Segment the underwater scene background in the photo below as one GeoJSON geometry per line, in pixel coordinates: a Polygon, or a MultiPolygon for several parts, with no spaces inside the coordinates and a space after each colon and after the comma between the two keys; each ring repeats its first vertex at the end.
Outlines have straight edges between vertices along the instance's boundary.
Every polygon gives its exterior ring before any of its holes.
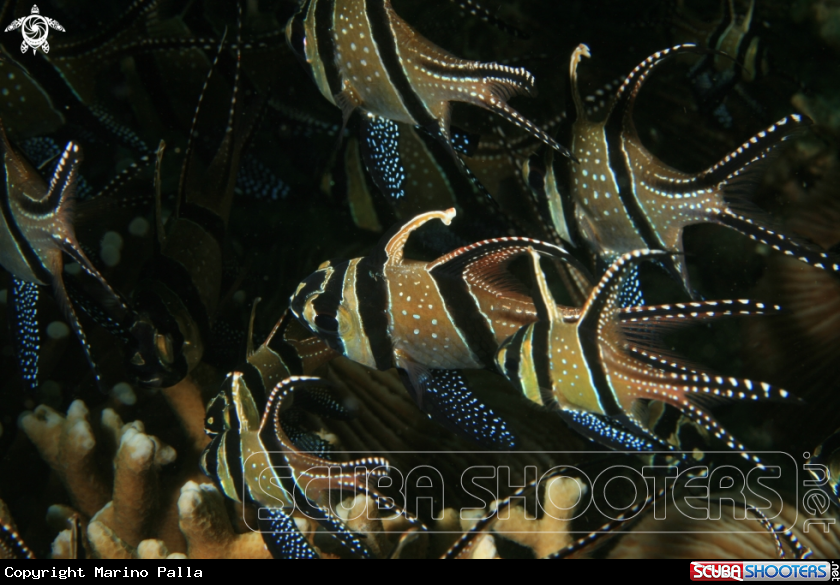
{"type": "Polygon", "coordinates": [[[594,0],[306,0],[50,0],[37,4],[7,0],[0,13],[0,114],[5,182],[0,233],[0,485],[0,556],[139,558],[463,557],[836,558],[840,555],[840,279],[840,5],[830,0],[594,0]],[[698,509],[679,505],[693,496],[706,503],[698,509]]]}

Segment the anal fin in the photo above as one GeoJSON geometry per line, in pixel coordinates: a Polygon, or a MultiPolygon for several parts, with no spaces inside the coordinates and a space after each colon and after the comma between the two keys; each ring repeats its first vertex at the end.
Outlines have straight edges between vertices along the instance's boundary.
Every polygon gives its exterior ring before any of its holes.
{"type": "Polygon", "coordinates": [[[360,144],[363,157],[367,169],[378,189],[389,199],[396,201],[405,196],[405,188],[406,174],[399,153],[399,143],[400,129],[396,122],[383,117],[368,113],[361,116],[361,139],[360,144]]]}
{"type": "Polygon", "coordinates": [[[407,372],[408,379],[403,382],[413,387],[418,407],[434,421],[457,434],[470,439],[486,448],[508,450],[515,448],[516,440],[504,421],[489,407],[478,399],[468,385],[461,372],[454,370],[426,370],[422,378],[407,372]]]}
{"type": "Polygon", "coordinates": [[[259,508],[258,513],[259,527],[268,550],[275,559],[318,559],[318,555],[297,527],[293,518],[281,509],[273,508],[259,508]]]}
{"type": "Polygon", "coordinates": [[[561,409],[560,414],[569,427],[590,439],[600,444],[618,451],[637,452],[672,451],[672,447],[638,425],[622,425],[609,418],[584,411],[569,409],[561,409]],[[632,426],[634,430],[630,430],[627,426],[632,426]]]}
{"type": "Polygon", "coordinates": [[[11,311],[11,320],[10,327],[12,334],[15,355],[25,384],[34,392],[38,386],[38,377],[40,342],[40,332],[38,326],[38,320],[37,305],[40,293],[39,285],[13,278],[9,307],[11,311]]]}

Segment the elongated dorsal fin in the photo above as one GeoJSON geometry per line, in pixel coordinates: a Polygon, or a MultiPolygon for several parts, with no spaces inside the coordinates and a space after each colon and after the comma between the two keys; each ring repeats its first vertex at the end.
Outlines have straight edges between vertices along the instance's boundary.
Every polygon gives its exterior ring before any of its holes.
{"type": "Polygon", "coordinates": [[[452,220],[456,214],[455,208],[451,208],[444,211],[433,211],[422,214],[415,217],[405,224],[398,228],[396,232],[391,235],[386,234],[387,240],[384,244],[380,243],[381,248],[378,252],[384,253],[384,263],[390,265],[394,266],[402,264],[404,257],[404,247],[411,233],[416,230],[429,221],[436,219],[440,219],[446,226],[450,225],[452,220]]]}
{"type": "Polygon", "coordinates": [[[578,260],[563,248],[550,243],[523,237],[503,237],[486,240],[465,246],[444,255],[428,265],[427,270],[433,274],[444,273],[456,278],[462,278],[472,286],[477,286],[497,296],[530,296],[530,292],[508,269],[513,260],[533,250],[547,257],[561,261],[565,266],[580,272],[585,280],[589,278],[588,271],[578,260]]]}
{"type": "Polygon", "coordinates": [[[583,120],[587,119],[587,113],[578,87],[577,68],[583,57],[589,58],[591,55],[589,47],[584,44],[580,44],[573,52],[570,61],[570,84],[573,101],[575,106],[577,119],[583,120]]]}
{"type": "Polygon", "coordinates": [[[649,73],[665,59],[670,56],[677,54],[689,52],[703,52],[694,43],[684,43],[656,52],[648,57],[633,69],[627,76],[617,91],[608,110],[606,125],[623,128],[629,132],[632,128],[632,113],[635,100],[649,73]]]}

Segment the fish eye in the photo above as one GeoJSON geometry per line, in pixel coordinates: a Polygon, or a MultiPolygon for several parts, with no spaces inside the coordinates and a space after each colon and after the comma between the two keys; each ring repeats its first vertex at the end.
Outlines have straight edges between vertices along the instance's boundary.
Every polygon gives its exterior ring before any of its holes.
{"type": "Polygon", "coordinates": [[[322,313],[315,316],[315,325],[320,329],[327,332],[337,333],[339,325],[338,321],[334,315],[324,314],[322,313]]]}

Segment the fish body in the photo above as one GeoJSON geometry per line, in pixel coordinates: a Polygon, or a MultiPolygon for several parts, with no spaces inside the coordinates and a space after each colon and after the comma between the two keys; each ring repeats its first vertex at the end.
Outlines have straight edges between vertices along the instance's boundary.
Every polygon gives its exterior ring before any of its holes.
{"type": "MultiPolygon", "coordinates": [[[[176,211],[163,226],[158,203],[158,249],[145,277],[134,291],[133,306],[136,317],[130,325],[131,343],[128,351],[131,370],[142,384],[155,387],[169,387],[181,381],[202,359],[222,292],[223,270],[223,249],[240,160],[261,113],[261,106],[255,106],[244,112],[239,99],[240,59],[236,60],[237,68],[224,135],[213,158],[205,168],[195,153],[196,126],[207,85],[223,46],[222,42],[199,99],[181,172],[176,211]]],[[[162,146],[158,153],[158,169],[163,152],[162,146]]],[[[159,173],[156,187],[160,199],[159,173]]]]}
{"type": "Polygon", "coordinates": [[[675,31],[679,36],[696,42],[709,49],[709,53],[701,58],[692,68],[689,74],[693,90],[701,110],[712,112],[725,128],[732,125],[731,115],[723,102],[735,89],[758,113],[763,114],[760,107],[749,98],[743,88],[745,84],[752,82],[768,74],[770,70],[766,46],[761,36],[760,21],[755,15],[755,0],[749,0],[745,13],[739,14],[734,0],[722,0],[720,14],[716,21],[710,24],[704,23],[685,12],[675,14],[675,31]]]}
{"type": "Polygon", "coordinates": [[[347,115],[358,107],[366,114],[419,126],[441,135],[448,143],[452,143],[449,129],[450,103],[454,101],[469,103],[493,111],[561,152],[568,152],[536,126],[507,105],[507,100],[514,95],[532,93],[534,77],[527,70],[495,63],[485,63],[457,58],[426,39],[396,14],[389,0],[307,0],[286,26],[287,41],[310,72],[322,94],[347,115]]]}
{"type": "Polygon", "coordinates": [[[283,424],[283,412],[294,399],[292,395],[310,394],[309,405],[320,405],[320,415],[347,413],[329,394],[329,384],[317,378],[289,377],[277,384],[268,396],[264,407],[259,406],[240,372],[233,372],[227,378],[220,393],[210,404],[205,428],[212,439],[201,458],[201,465],[206,474],[215,479],[225,494],[236,501],[250,503],[258,507],[259,526],[269,550],[275,558],[317,558],[318,554],[301,532],[294,520],[302,514],[327,528],[353,555],[370,556],[370,551],[355,534],[348,530],[332,509],[329,496],[342,490],[369,495],[380,505],[392,508],[378,492],[368,487],[369,478],[388,475],[388,463],[382,458],[373,458],[339,463],[300,449],[289,436],[283,424]]]}
{"type": "MultiPolygon", "coordinates": [[[[619,326],[620,296],[629,265],[642,259],[660,256],[662,252],[640,250],[623,255],[614,263],[591,293],[578,318],[569,321],[559,313],[541,271],[537,268],[539,255],[532,251],[540,290],[538,313],[543,316],[541,320],[523,328],[501,346],[497,355],[497,366],[525,396],[539,404],[556,407],[573,427],[587,431],[590,438],[612,446],[616,422],[628,431],[625,448],[635,450],[646,441],[652,445],[663,447],[662,441],[655,438],[643,421],[648,418],[644,401],[657,400],[678,408],[687,418],[726,443],[733,450],[746,451],[745,447],[711,417],[701,404],[727,399],[754,400],[786,400],[790,394],[766,383],[707,373],[673,356],[659,356],[646,340],[655,335],[658,325],[654,322],[642,327],[634,338],[631,331],[619,326]]],[[[758,463],[758,457],[743,455],[758,463]]]]}
{"type": "Polygon", "coordinates": [[[398,368],[417,405],[438,422],[477,441],[496,448],[511,448],[514,442],[503,421],[473,396],[459,370],[491,367],[496,346],[526,321],[534,319],[536,315],[527,316],[529,300],[506,273],[507,265],[529,247],[536,246],[548,254],[575,261],[561,248],[525,238],[500,238],[459,249],[432,262],[405,259],[404,247],[411,233],[429,221],[437,219],[448,225],[457,213],[453,209],[424,213],[391,230],[369,256],[338,263],[326,263],[316,272],[300,284],[290,301],[291,310],[301,323],[328,342],[331,348],[354,361],[379,370],[398,368]]]}
{"type": "Polygon", "coordinates": [[[6,188],[0,202],[0,263],[13,277],[12,298],[10,303],[17,356],[27,383],[32,389],[37,387],[39,340],[37,317],[38,287],[50,287],[64,315],[80,342],[98,381],[99,375],[90,348],[64,281],[64,253],[76,261],[86,273],[98,281],[106,296],[105,302],[119,312],[126,308],[121,298],[109,285],[87,257],[76,238],[73,223],[73,206],[79,166],[82,160],[82,152],[77,144],[69,142],[63,151],[48,186],[38,173],[11,145],[2,127],[0,127],[0,145],[2,149],[6,188]]]}
{"type": "Polygon", "coordinates": [[[623,254],[642,248],[668,251],[671,255],[663,260],[691,293],[683,252],[682,233],[687,226],[698,224],[717,224],[732,228],[776,250],[822,269],[834,272],[840,271],[840,260],[834,254],[802,240],[787,235],[765,224],[744,200],[755,180],[765,168],[781,144],[808,126],[809,121],[796,114],[784,118],[756,135],[711,167],[699,173],[689,174],[667,166],[644,147],[636,131],[632,117],[634,102],[646,78],[668,55],[696,51],[695,45],[687,44],[660,51],[647,58],[630,73],[614,95],[603,121],[595,122],[589,119],[577,89],[577,68],[581,58],[589,56],[589,49],[581,44],[573,53],[570,66],[572,90],[577,116],[572,128],[572,151],[581,162],[554,174],[560,184],[539,194],[544,197],[566,197],[552,206],[561,211],[552,215],[558,233],[569,233],[581,240],[597,258],[599,266],[606,267],[623,254]]]}
{"type": "Polygon", "coordinates": [[[445,147],[464,175],[474,177],[456,152],[456,139],[450,126],[451,102],[465,102],[493,112],[564,155],[570,156],[570,152],[538,126],[514,110],[507,102],[513,96],[534,93],[534,76],[523,68],[461,59],[447,52],[424,37],[397,15],[389,0],[306,0],[296,15],[288,21],[286,29],[287,42],[309,73],[325,98],[342,110],[345,126],[354,110],[360,110],[361,144],[366,166],[375,184],[389,198],[397,200],[405,196],[406,171],[399,154],[399,123],[417,126],[435,136],[445,147]]]}
{"type": "Polygon", "coordinates": [[[369,256],[339,263],[327,263],[302,283],[291,299],[290,308],[301,322],[329,342],[333,349],[364,365],[382,370],[397,366],[412,372],[416,369],[449,369],[490,367],[496,346],[524,324],[537,318],[532,302],[506,271],[510,262],[532,246],[579,266],[571,256],[560,247],[525,238],[496,238],[461,248],[428,263],[405,258],[404,247],[411,233],[430,221],[439,219],[448,225],[456,214],[454,208],[445,211],[433,211],[419,215],[387,234],[369,256]]]}
{"type": "MultiPolygon", "coordinates": [[[[478,433],[465,423],[472,417],[495,421],[496,417],[476,402],[474,411],[465,408],[465,396],[473,395],[457,371],[465,369],[494,368],[498,346],[540,319],[539,308],[528,289],[507,269],[516,258],[537,252],[561,261],[577,274],[587,288],[591,288],[587,271],[561,247],[527,238],[496,238],[465,246],[429,262],[406,259],[403,248],[413,232],[431,220],[440,220],[448,224],[455,216],[454,209],[424,213],[391,231],[369,256],[342,262],[328,262],[298,286],[289,307],[299,321],[344,356],[374,369],[385,370],[395,367],[403,371],[407,387],[420,408],[436,420],[474,438],[502,435],[478,433]]],[[[778,309],[742,300],[640,307],[638,300],[617,312],[623,328],[645,323],[686,321],[730,315],[772,312],[778,309]]],[[[554,305],[554,310],[567,323],[577,323],[583,314],[579,308],[554,305]]]]}

